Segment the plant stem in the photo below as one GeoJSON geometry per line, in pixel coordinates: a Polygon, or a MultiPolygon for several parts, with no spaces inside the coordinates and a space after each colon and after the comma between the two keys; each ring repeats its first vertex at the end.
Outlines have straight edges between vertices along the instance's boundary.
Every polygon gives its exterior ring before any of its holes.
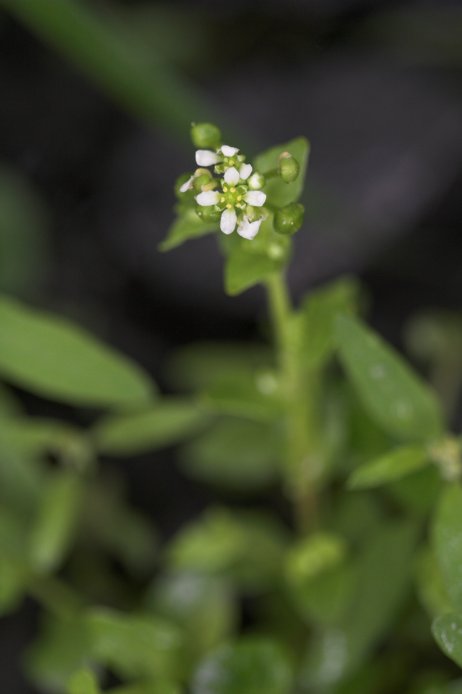
{"type": "Polygon", "coordinates": [[[284,273],[275,273],[267,282],[269,306],[274,328],[282,386],[285,398],[286,412],[285,428],[286,432],[286,481],[288,494],[293,504],[296,523],[300,532],[305,533],[316,524],[317,504],[314,480],[316,472],[313,468],[315,461],[312,433],[314,429],[313,396],[306,391],[307,379],[301,360],[298,325],[292,308],[284,273]]]}

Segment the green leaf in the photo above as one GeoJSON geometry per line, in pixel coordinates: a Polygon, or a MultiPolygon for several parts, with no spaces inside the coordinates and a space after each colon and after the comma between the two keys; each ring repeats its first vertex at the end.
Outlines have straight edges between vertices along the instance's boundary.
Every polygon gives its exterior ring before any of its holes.
{"type": "Polygon", "coordinates": [[[8,381],[46,397],[77,405],[119,407],[139,404],[151,398],[153,386],[142,371],[125,357],[100,343],[86,332],[67,321],[29,308],[9,298],[0,297],[0,324],[2,328],[0,336],[0,374],[8,381]]]}
{"type": "Polygon", "coordinates": [[[345,277],[309,293],[303,302],[299,314],[300,318],[302,361],[311,368],[320,367],[331,355],[335,346],[335,337],[334,330],[336,317],[341,313],[355,313],[359,292],[359,284],[352,278],[345,277]]]}
{"type": "Polygon", "coordinates": [[[147,607],[156,614],[178,625],[185,637],[186,648],[183,659],[186,675],[190,675],[191,667],[208,652],[229,636],[236,622],[235,598],[227,581],[219,577],[189,572],[175,572],[161,576],[150,588],[147,598],[147,607]]]}
{"type": "Polygon", "coordinates": [[[212,428],[181,449],[180,460],[182,468],[191,476],[207,483],[234,490],[251,493],[272,483],[278,478],[281,458],[281,439],[280,432],[270,425],[261,422],[232,419],[226,419],[217,422],[212,428]]]}
{"type": "Polygon", "coordinates": [[[312,620],[322,623],[330,624],[338,620],[345,611],[349,601],[356,577],[350,566],[345,564],[346,546],[341,537],[325,533],[316,533],[310,537],[300,541],[290,549],[287,555],[285,569],[286,578],[291,597],[299,613],[311,624],[312,620]]]}
{"type": "Polygon", "coordinates": [[[280,262],[265,255],[254,255],[246,252],[240,248],[237,248],[230,256],[226,264],[225,277],[225,288],[227,293],[231,296],[235,296],[256,285],[263,282],[280,267],[280,262]]]}
{"type": "Polygon", "coordinates": [[[462,610],[462,487],[451,484],[442,495],[435,513],[432,530],[432,537],[434,549],[445,587],[455,610],[462,610]]]}
{"type": "Polygon", "coordinates": [[[159,618],[127,615],[108,609],[92,609],[85,615],[85,622],[89,630],[93,656],[100,662],[110,668],[122,678],[149,677],[169,678],[174,676],[178,669],[180,662],[181,637],[178,629],[172,624],[159,618]]]}
{"type": "Polygon", "coordinates": [[[117,558],[129,573],[136,575],[146,575],[153,569],[157,547],[157,538],[156,533],[149,520],[136,510],[130,507],[126,501],[119,485],[114,484],[114,477],[103,477],[98,484],[94,483],[87,489],[84,502],[86,512],[82,518],[82,534],[91,538],[93,543],[107,551],[117,558]]]}
{"type": "Polygon", "coordinates": [[[77,528],[81,507],[83,486],[81,478],[72,472],[64,471],[57,471],[51,476],[47,486],[30,540],[30,559],[36,570],[40,572],[49,572],[58,568],[69,550],[77,528]]]}
{"type": "Polygon", "coordinates": [[[431,547],[426,547],[421,552],[416,563],[415,578],[416,583],[420,600],[429,615],[434,618],[442,614],[449,613],[452,609],[451,604],[434,552],[431,547]]]}
{"type": "Polygon", "coordinates": [[[223,575],[249,590],[257,590],[272,584],[280,574],[287,538],[284,529],[272,519],[264,515],[249,513],[233,513],[223,508],[211,508],[199,519],[182,529],[174,538],[169,548],[168,557],[169,566],[177,570],[223,575]]]}
{"type": "Polygon", "coordinates": [[[285,183],[278,177],[273,178],[268,180],[264,189],[268,196],[269,203],[279,207],[284,206],[299,199],[304,187],[305,174],[309,156],[310,146],[309,142],[303,137],[299,137],[288,142],[271,148],[258,155],[254,160],[255,168],[259,172],[264,174],[278,167],[279,155],[284,152],[288,152],[294,156],[300,165],[300,173],[297,179],[291,183],[285,183]]]}
{"type": "Polygon", "coordinates": [[[39,458],[48,453],[53,453],[65,464],[73,465],[77,468],[86,468],[93,456],[90,445],[87,440],[79,430],[59,421],[36,418],[13,417],[6,419],[0,419],[0,446],[11,451],[16,451],[23,455],[32,456],[39,458]]]}
{"type": "Polygon", "coordinates": [[[182,694],[183,690],[176,684],[169,680],[169,681],[162,679],[162,682],[156,678],[156,682],[151,682],[144,684],[138,684],[119,687],[109,690],[109,694],[182,694]]]}
{"type": "Polygon", "coordinates": [[[412,516],[424,518],[431,514],[437,503],[439,496],[444,484],[440,474],[435,466],[431,465],[420,470],[409,476],[388,484],[387,492],[391,494],[407,512],[410,512],[412,516]]]}
{"type": "Polygon", "coordinates": [[[264,344],[245,342],[209,342],[192,343],[178,350],[168,362],[168,372],[170,380],[178,387],[196,390],[201,390],[230,379],[254,379],[274,367],[274,360],[270,349],[264,344]]]}
{"type": "Polygon", "coordinates": [[[349,607],[345,612],[340,622],[322,630],[315,637],[304,669],[303,678],[306,684],[314,688],[332,685],[353,672],[364,662],[370,652],[390,627],[405,596],[410,583],[412,559],[416,534],[413,526],[396,522],[382,527],[369,538],[356,561],[356,577],[349,607]]]}
{"type": "Polygon", "coordinates": [[[262,422],[272,422],[279,417],[282,411],[282,404],[277,377],[273,372],[256,374],[252,376],[224,373],[222,379],[202,393],[202,402],[211,412],[244,418],[262,422]]]}
{"type": "Polygon", "coordinates": [[[24,519],[0,505],[0,616],[16,608],[23,596],[30,574],[27,558],[26,544],[27,538],[27,529],[24,519]]]}
{"type": "Polygon", "coordinates": [[[101,694],[97,678],[91,670],[80,670],[71,677],[68,686],[68,694],[101,694]]]}
{"type": "Polygon", "coordinates": [[[295,584],[301,581],[308,581],[316,577],[321,573],[337,565],[342,562],[345,556],[346,549],[345,544],[340,537],[325,533],[315,533],[308,538],[302,540],[289,550],[286,561],[286,571],[289,582],[295,584]]]}
{"type": "Polygon", "coordinates": [[[298,614],[307,621],[308,626],[312,627],[314,623],[319,625],[335,627],[344,617],[348,610],[357,579],[357,570],[354,564],[344,562],[327,570],[310,579],[291,586],[291,596],[298,614]]]}
{"type": "Polygon", "coordinates": [[[412,446],[402,447],[383,455],[367,464],[362,466],[353,472],[348,481],[348,487],[351,489],[361,489],[375,487],[395,481],[407,476],[423,468],[430,463],[427,451],[424,446],[417,446],[412,446]]]}
{"type": "Polygon", "coordinates": [[[288,694],[292,693],[293,675],[289,660],[284,652],[276,642],[264,638],[246,637],[234,644],[224,645],[209,655],[199,667],[193,680],[192,694],[259,694],[288,694]]]}
{"type": "Polygon", "coordinates": [[[64,691],[71,677],[78,671],[88,666],[90,657],[90,644],[88,631],[81,617],[73,616],[56,618],[46,614],[44,623],[38,638],[26,653],[25,666],[29,678],[45,691],[64,691]]]}
{"type": "Polygon", "coordinates": [[[161,251],[169,251],[181,245],[188,240],[200,237],[217,230],[219,226],[217,222],[204,221],[198,216],[193,208],[189,208],[179,212],[179,215],[169,230],[166,239],[161,243],[159,247],[161,251]]]}
{"type": "Polygon", "coordinates": [[[96,447],[101,453],[113,455],[132,455],[173,445],[203,429],[210,419],[209,413],[202,408],[197,403],[173,399],[163,399],[151,409],[131,414],[108,417],[96,426],[93,435],[96,447]]]}
{"type": "Polygon", "coordinates": [[[434,637],[441,649],[449,658],[462,667],[462,615],[458,613],[450,613],[437,617],[432,624],[432,630],[434,637]]]}
{"type": "Polygon", "coordinates": [[[229,295],[234,296],[254,286],[267,280],[273,274],[281,269],[286,264],[290,250],[290,239],[275,232],[273,228],[273,216],[269,213],[267,218],[262,223],[257,237],[251,242],[236,235],[220,238],[221,243],[227,257],[225,268],[225,290],[229,295]]]}
{"type": "Polygon", "coordinates": [[[368,413],[390,434],[403,439],[428,441],[440,437],[443,431],[442,414],[439,404],[430,390],[398,355],[375,334],[353,318],[345,316],[336,318],[336,331],[337,345],[342,363],[354,385],[368,413]]]}
{"type": "Polygon", "coordinates": [[[22,518],[29,520],[35,513],[46,485],[47,477],[45,467],[42,463],[32,456],[27,455],[16,449],[9,449],[0,441],[0,504],[8,508],[13,509],[20,514],[22,518]]]}

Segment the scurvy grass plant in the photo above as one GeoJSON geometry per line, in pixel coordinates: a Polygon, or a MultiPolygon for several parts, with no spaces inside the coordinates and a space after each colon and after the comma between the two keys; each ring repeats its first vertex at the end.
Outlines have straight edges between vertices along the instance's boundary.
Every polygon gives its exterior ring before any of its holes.
{"type": "Polygon", "coordinates": [[[294,308],[284,279],[295,234],[303,222],[302,192],[309,149],[304,137],[275,147],[248,161],[238,148],[223,143],[218,127],[203,123],[192,126],[197,168],[177,181],[177,217],[161,248],[166,251],[196,237],[215,232],[225,259],[225,290],[232,296],[260,283],[267,292],[275,344],[192,344],[173,357],[168,367],[175,395],[161,396],[145,371],[68,322],[27,307],[5,295],[0,301],[0,496],[0,610],[6,615],[30,595],[41,607],[40,632],[23,657],[25,671],[40,691],[73,694],[179,694],[405,693],[424,694],[462,692],[462,546],[461,444],[447,427],[462,371],[454,350],[461,333],[437,317],[416,320],[410,337],[416,353],[430,361],[440,399],[396,352],[361,322],[361,291],[354,278],[344,278],[312,291],[294,308]],[[130,456],[174,445],[182,472],[213,488],[221,502],[192,519],[171,538],[158,541],[149,522],[128,503],[107,458],[130,456]],[[87,410],[85,429],[60,421],[26,417],[10,385],[87,410]]]}

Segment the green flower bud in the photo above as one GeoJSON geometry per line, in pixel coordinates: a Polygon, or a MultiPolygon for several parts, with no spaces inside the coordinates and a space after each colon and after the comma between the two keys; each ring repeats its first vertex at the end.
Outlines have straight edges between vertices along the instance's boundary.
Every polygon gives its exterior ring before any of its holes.
{"type": "Polygon", "coordinates": [[[210,185],[211,189],[217,185],[212,176],[210,172],[207,171],[199,175],[195,176],[193,183],[193,185],[195,192],[199,193],[204,190],[204,186],[210,185]]]}
{"type": "Polygon", "coordinates": [[[274,227],[277,232],[284,235],[291,235],[298,231],[303,222],[304,216],[304,205],[297,203],[292,203],[276,211],[274,218],[274,227]]]}
{"type": "Polygon", "coordinates": [[[218,222],[221,216],[221,212],[213,206],[208,206],[204,207],[202,206],[198,206],[194,209],[196,209],[196,213],[203,221],[208,222],[218,222]]]}
{"type": "Polygon", "coordinates": [[[194,145],[201,150],[203,148],[208,149],[215,149],[219,147],[221,142],[221,133],[218,127],[210,123],[198,123],[192,125],[191,132],[191,138],[194,145]]]}
{"type": "Polygon", "coordinates": [[[260,190],[265,184],[265,178],[263,175],[258,172],[254,172],[250,177],[248,180],[248,185],[251,190],[260,190]]]}
{"type": "Polygon", "coordinates": [[[290,183],[294,181],[298,178],[300,171],[300,167],[297,160],[288,152],[285,152],[280,155],[279,159],[278,172],[283,181],[287,183],[290,183]]]}

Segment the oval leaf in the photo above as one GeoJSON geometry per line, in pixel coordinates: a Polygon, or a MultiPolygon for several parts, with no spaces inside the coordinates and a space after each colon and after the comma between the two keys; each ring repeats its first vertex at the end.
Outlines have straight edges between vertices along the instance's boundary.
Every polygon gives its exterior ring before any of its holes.
{"type": "Polygon", "coordinates": [[[336,319],[336,340],[341,360],[361,399],[368,413],[389,433],[400,438],[412,440],[431,440],[439,437],[443,430],[441,409],[432,392],[391,347],[387,345],[375,334],[352,317],[342,316],[336,319]]]}
{"type": "Polygon", "coordinates": [[[102,694],[96,677],[92,671],[88,670],[80,670],[71,677],[68,687],[68,694],[102,694]]]}
{"type": "Polygon", "coordinates": [[[462,668],[462,614],[450,613],[436,618],[432,625],[432,631],[436,641],[444,653],[462,668]]]}
{"type": "Polygon", "coordinates": [[[37,311],[5,297],[0,297],[0,374],[7,380],[42,396],[74,404],[93,406],[125,406],[148,400],[152,394],[152,385],[143,371],[126,358],[100,343],[89,334],[65,320],[37,311]]]}
{"type": "Polygon", "coordinates": [[[32,564],[39,571],[48,572],[58,567],[67,551],[72,540],[77,524],[82,498],[82,480],[74,474],[66,471],[56,472],[49,483],[40,508],[38,517],[32,534],[30,547],[32,564]]]}
{"type": "Polygon", "coordinates": [[[462,611],[462,489],[458,486],[450,486],[442,496],[435,514],[432,531],[434,549],[446,590],[452,602],[454,609],[462,611]]]}
{"type": "Polygon", "coordinates": [[[350,313],[355,313],[359,295],[359,286],[356,280],[347,276],[309,293],[303,302],[299,314],[300,318],[302,361],[311,368],[316,368],[327,362],[335,347],[334,332],[335,319],[339,314],[350,313]]]}
{"type": "Polygon", "coordinates": [[[169,251],[181,245],[188,240],[200,237],[217,230],[218,226],[218,222],[204,221],[198,216],[193,208],[190,208],[180,214],[171,227],[165,240],[161,243],[159,247],[161,251],[169,251]]]}
{"type": "Polygon", "coordinates": [[[361,489],[375,487],[401,479],[424,467],[429,464],[429,459],[424,446],[410,446],[408,447],[403,447],[382,456],[363,466],[356,470],[350,477],[348,481],[349,488],[354,489],[361,489]]]}
{"type": "Polygon", "coordinates": [[[303,189],[310,148],[310,145],[307,139],[303,137],[299,137],[288,142],[271,148],[258,155],[255,159],[255,169],[264,174],[278,167],[279,157],[283,152],[289,152],[297,160],[300,167],[300,173],[297,179],[291,183],[285,183],[279,176],[268,180],[265,186],[265,190],[271,203],[276,206],[284,206],[299,199],[303,189]]]}
{"type": "Polygon", "coordinates": [[[93,609],[86,614],[85,622],[89,631],[94,657],[123,678],[129,678],[141,676],[167,678],[178,672],[180,661],[181,638],[180,631],[171,623],[156,617],[133,616],[106,609],[93,609]]]}
{"type": "Polygon", "coordinates": [[[235,644],[223,645],[211,654],[200,666],[195,676],[192,690],[193,694],[263,694],[289,694],[292,690],[292,674],[290,664],[286,656],[277,643],[265,638],[245,637],[235,644]]]}
{"type": "Polygon", "coordinates": [[[164,400],[157,406],[149,410],[132,414],[109,417],[99,424],[94,431],[94,439],[98,450],[103,453],[114,455],[129,455],[157,449],[174,444],[202,429],[209,420],[210,415],[196,404],[191,402],[164,400]]]}

